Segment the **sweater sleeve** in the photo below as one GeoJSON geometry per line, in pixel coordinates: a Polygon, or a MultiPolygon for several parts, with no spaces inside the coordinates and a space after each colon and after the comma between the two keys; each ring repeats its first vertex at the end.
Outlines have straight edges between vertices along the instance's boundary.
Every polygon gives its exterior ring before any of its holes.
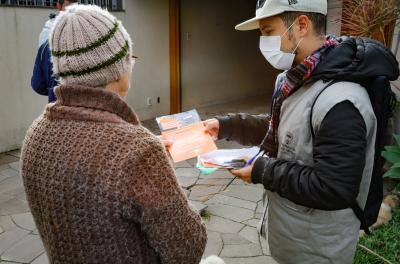
{"type": "Polygon", "coordinates": [[[252,146],[256,146],[260,144],[264,138],[268,130],[269,115],[252,115],[242,113],[238,114],[231,114],[224,116],[216,117],[220,125],[220,129],[218,139],[225,139],[229,141],[235,141],[243,145],[252,146]]]}
{"type": "Polygon", "coordinates": [[[186,197],[178,183],[172,166],[162,143],[155,139],[148,138],[136,143],[143,146],[141,153],[133,153],[130,159],[131,164],[135,164],[133,168],[131,179],[120,187],[127,190],[128,197],[128,204],[131,203],[130,210],[126,213],[128,218],[132,219],[140,225],[141,229],[148,241],[150,246],[158,253],[162,264],[174,263],[179,264],[196,264],[200,262],[205,246],[207,239],[205,227],[200,217],[190,206],[186,197]]]}
{"type": "Polygon", "coordinates": [[[258,158],[253,168],[252,177],[253,183],[262,183],[266,189],[276,192],[281,196],[306,207],[324,210],[338,210],[348,208],[355,204],[365,164],[366,146],[366,125],[360,113],[349,101],[345,101],[332,108],[324,118],[316,135],[314,145],[314,167],[306,166],[294,161],[289,161],[278,159],[258,158]]]}

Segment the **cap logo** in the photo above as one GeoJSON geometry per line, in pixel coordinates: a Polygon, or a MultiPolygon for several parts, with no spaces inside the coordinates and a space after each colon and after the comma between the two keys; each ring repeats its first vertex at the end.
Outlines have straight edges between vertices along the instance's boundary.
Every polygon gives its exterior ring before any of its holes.
{"type": "Polygon", "coordinates": [[[298,4],[298,0],[288,0],[289,5],[298,4]]]}
{"type": "Polygon", "coordinates": [[[258,0],[256,8],[257,10],[263,7],[266,1],[267,0],[258,0]]]}

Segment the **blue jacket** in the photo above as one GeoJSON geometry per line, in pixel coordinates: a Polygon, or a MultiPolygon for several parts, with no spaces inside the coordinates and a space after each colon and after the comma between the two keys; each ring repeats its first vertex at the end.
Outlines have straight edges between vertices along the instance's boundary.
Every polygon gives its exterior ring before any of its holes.
{"type": "Polygon", "coordinates": [[[56,101],[56,97],[53,90],[58,83],[56,76],[54,76],[52,68],[53,68],[51,61],[51,53],[49,48],[48,41],[45,41],[39,48],[36,58],[32,76],[31,81],[31,85],[34,91],[41,95],[45,95],[48,96],[48,101],[52,102],[56,101]]]}

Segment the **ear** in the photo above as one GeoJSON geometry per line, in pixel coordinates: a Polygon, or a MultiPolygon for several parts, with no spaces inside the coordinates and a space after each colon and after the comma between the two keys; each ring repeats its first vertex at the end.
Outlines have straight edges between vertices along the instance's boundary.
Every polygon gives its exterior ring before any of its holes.
{"type": "Polygon", "coordinates": [[[298,31],[299,37],[303,38],[309,36],[312,32],[312,23],[310,19],[305,15],[302,15],[297,18],[298,22],[298,31]]]}

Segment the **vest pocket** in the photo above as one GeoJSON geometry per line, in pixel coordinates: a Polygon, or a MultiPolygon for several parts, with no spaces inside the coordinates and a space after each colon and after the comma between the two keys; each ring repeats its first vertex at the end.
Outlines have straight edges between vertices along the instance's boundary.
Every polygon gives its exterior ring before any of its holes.
{"type": "Polygon", "coordinates": [[[278,236],[282,236],[291,239],[304,239],[309,236],[310,220],[312,209],[302,206],[296,204],[276,194],[273,194],[270,199],[269,216],[269,226],[268,228],[269,232],[274,233],[278,236]]]}

